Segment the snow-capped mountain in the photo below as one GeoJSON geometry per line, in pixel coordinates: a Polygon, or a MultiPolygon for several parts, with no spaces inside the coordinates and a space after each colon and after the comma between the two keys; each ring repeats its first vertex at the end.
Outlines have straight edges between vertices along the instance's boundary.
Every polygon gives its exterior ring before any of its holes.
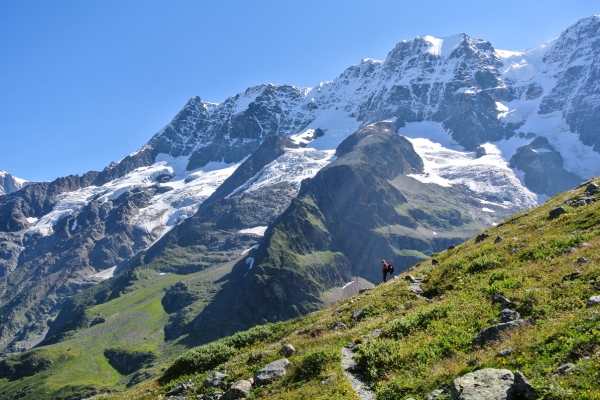
{"type": "Polygon", "coordinates": [[[0,195],[9,194],[18,190],[22,188],[27,182],[26,180],[19,178],[15,177],[9,173],[0,170],[0,195]]]}
{"type": "Polygon", "coordinates": [[[580,20],[553,41],[527,51],[497,50],[491,43],[462,34],[444,38],[425,36],[398,43],[383,61],[365,59],[342,72],[338,77],[311,88],[268,84],[255,86],[218,104],[193,97],[170,123],[153,136],[144,147],[102,170],[29,185],[19,190],[0,197],[0,279],[6,281],[16,269],[28,270],[20,284],[11,286],[0,298],[3,316],[13,315],[10,326],[0,319],[0,348],[27,348],[43,338],[48,327],[41,322],[37,340],[15,341],[16,334],[32,321],[43,321],[57,314],[69,296],[117,273],[145,250],[151,255],[185,235],[203,235],[205,254],[184,266],[192,271],[230,260],[257,243],[255,232],[261,232],[284,211],[300,190],[302,180],[313,177],[336,160],[336,148],[352,134],[381,120],[394,124],[397,133],[407,138],[424,164],[405,178],[446,193],[460,193],[460,210],[480,226],[492,224],[517,211],[538,204],[550,196],[600,174],[600,85],[598,77],[600,18],[595,16],[580,20]]]}

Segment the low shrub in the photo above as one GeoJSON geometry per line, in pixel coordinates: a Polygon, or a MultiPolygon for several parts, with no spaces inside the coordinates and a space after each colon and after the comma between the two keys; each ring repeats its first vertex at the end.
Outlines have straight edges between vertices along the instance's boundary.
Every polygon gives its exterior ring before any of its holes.
{"type": "Polygon", "coordinates": [[[295,380],[306,380],[314,378],[320,375],[325,369],[328,364],[335,362],[340,362],[341,356],[335,349],[324,350],[323,348],[312,352],[308,354],[304,357],[295,371],[295,380]]]}
{"type": "Polygon", "coordinates": [[[197,373],[201,373],[216,367],[232,358],[238,351],[234,348],[229,346],[221,341],[217,341],[194,349],[177,358],[169,368],[164,373],[160,381],[167,382],[184,374],[197,373]]]}

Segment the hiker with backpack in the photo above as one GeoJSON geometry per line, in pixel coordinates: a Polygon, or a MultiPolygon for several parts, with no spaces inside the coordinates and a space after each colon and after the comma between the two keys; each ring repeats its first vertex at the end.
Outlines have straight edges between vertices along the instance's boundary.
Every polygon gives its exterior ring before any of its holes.
{"type": "Polygon", "coordinates": [[[382,260],[382,266],[383,278],[383,282],[386,282],[387,280],[387,275],[389,272],[391,276],[392,275],[394,270],[392,264],[386,263],[386,261],[384,260],[382,260]]]}

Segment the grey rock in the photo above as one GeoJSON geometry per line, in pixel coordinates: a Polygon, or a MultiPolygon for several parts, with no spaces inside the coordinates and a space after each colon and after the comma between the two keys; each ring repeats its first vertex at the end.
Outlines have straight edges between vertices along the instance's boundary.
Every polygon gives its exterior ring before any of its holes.
{"type": "Polygon", "coordinates": [[[328,385],[336,382],[337,380],[337,374],[333,373],[332,374],[328,374],[320,383],[320,385],[328,385]]]}
{"type": "Polygon", "coordinates": [[[498,352],[498,356],[504,357],[514,353],[516,350],[516,348],[514,347],[508,347],[510,348],[503,349],[498,352]]]}
{"type": "Polygon", "coordinates": [[[182,382],[174,387],[165,394],[167,396],[173,396],[181,394],[190,389],[194,387],[194,385],[192,382],[188,381],[187,383],[182,382]]]}
{"type": "Polygon", "coordinates": [[[172,175],[168,174],[161,174],[155,178],[156,182],[161,183],[165,183],[170,181],[173,177],[172,175]]]}
{"type": "Polygon", "coordinates": [[[496,341],[501,339],[501,333],[519,327],[526,322],[523,320],[517,320],[499,324],[486,328],[479,333],[473,340],[473,347],[480,347],[484,345],[490,341],[496,341]]]}
{"type": "Polygon", "coordinates": [[[559,151],[549,144],[547,138],[539,136],[534,139],[531,143],[518,148],[509,161],[509,165],[513,168],[517,168],[524,172],[524,183],[531,190],[540,194],[544,193],[550,196],[570,189],[578,184],[582,179],[575,174],[564,169],[563,164],[563,159],[559,151]],[[542,148],[544,151],[537,151],[542,148]]]}
{"type": "Polygon", "coordinates": [[[343,323],[341,322],[337,322],[332,325],[331,325],[329,329],[335,331],[342,329],[340,330],[346,330],[347,328],[347,326],[343,323]]]}
{"type": "Polygon", "coordinates": [[[365,314],[363,309],[361,308],[353,313],[352,318],[353,320],[358,321],[359,321],[365,317],[365,314]]]}
{"type": "Polygon", "coordinates": [[[232,385],[223,395],[219,400],[233,400],[245,398],[250,392],[252,387],[251,383],[247,380],[239,380],[232,384],[232,385]]]}
{"type": "Polygon", "coordinates": [[[432,265],[438,265],[439,263],[439,261],[435,259],[432,258],[431,263],[432,261],[432,265]]]}
{"type": "Polygon", "coordinates": [[[511,371],[504,369],[498,369],[486,368],[467,374],[455,379],[450,389],[451,397],[454,400],[511,400],[515,398],[510,394],[514,380],[514,376],[511,371]]]}
{"type": "Polygon", "coordinates": [[[421,295],[417,295],[417,298],[421,300],[425,301],[429,303],[433,303],[433,300],[421,295]]]}
{"type": "Polygon", "coordinates": [[[585,191],[586,195],[592,195],[600,192],[600,188],[598,184],[593,182],[587,186],[585,191]]]}
{"type": "Polygon", "coordinates": [[[600,296],[593,296],[588,299],[586,307],[588,308],[596,306],[600,304],[600,296]]]}
{"type": "Polygon", "coordinates": [[[502,309],[510,308],[514,308],[516,305],[514,302],[508,299],[502,295],[498,293],[495,293],[492,299],[493,304],[494,303],[500,303],[502,309]]]}
{"type": "Polygon", "coordinates": [[[582,264],[586,263],[589,261],[584,257],[580,257],[577,259],[577,263],[581,265],[582,264]]]}
{"type": "Polygon", "coordinates": [[[581,277],[581,271],[577,270],[569,274],[564,276],[562,280],[565,281],[572,281],[577,279],[581,277]]]}
{"type": "Polygon", "coordinates": [[[563,364],[556,369],[555,372],[561,374],[568,374],[574,371],[575,365],[571,363],[566,363],[564,364],[563,364]]]}
{"type": "Polygon", "coordinates": [[[254,381],[259,385],[265,384],[277,379],[282,378],[286,373],[287,368],[289,368],[290,364],[288,360],[284,358],[273,362],[268,364],[263,368],[254,374],[254,381]]]}
{"type": "Polygon", "coordinates": [[[501,322],[505,323],[506,322],[517,320],[520,318],[520,314],[517,312],[506,308],[501,311],[501,322]]]}
{"type": "Polygon", "coordinates": [[[494,241],[495,244],[497,244],[503,241],[505,239],[501,236],[497,236],[495,240],[494,241]]]}
{"type": "Polygon", "coordinates": [[[218,371],[214,371],[209,377],[208,376],[204,382],[204,386],[207,387],[218,387],[222,385],[224,380],[228,375],[224,373],[218,371]]]}
{"type": "Polygon", "coordinates": [[[296,353],[296,351],[292,344],[286,344],[280,349],[279,353],[285,357],[289,357],[294,354],[296,353]]]}
{"type": "Polygon", "coordinates": [[[410,281],[408,282],[416,283],[418,282],[416,278],[414,276],[410,275],[406,275],[405,278],[405,280],[410,281]]]}
{"type": "Polygon", "coordinates": [[[526,378],[521,372],[517,370],[514,374],[514,380],[513,387],[519,397],[523,398],[527,400],[533,400],[537,399],[537,393],[536,391],[526,378]]]}
{"type": "Polygon", "coordinates": [[[426,400],[434,400],[438,398],[444,394],[444,390],[443,389],[439,389],[430,393],[426,398],[426,400]]]}
{"type": "Polygon", "coordinates": [[[490,235],[484,232],[476,236],[475,241],[475,243],[478,243],[490,237],[490,235]]]}
{"type": "Polygon", "coordinates": [[[91,320],[89,325],[90,327],[92,326],[106,322],[106,319],[102,317],[98,316],[96,317],[95,317],[91,320]]]}
{"type": "Polygon", "coordinates": [[[423,293],[423,290],[420,283],[416,282],[418,283],[412,283],[412,284],[408,286],[408,290],[414,293],[419,294],[423,293]]]}
{"type": "Polygon", "coordinates": [[[553,208],[549,213],[550,218],[556,218],[565,213],[566,213],[566,210],[562,207],[556,207],[558,208],[553,208]]]}

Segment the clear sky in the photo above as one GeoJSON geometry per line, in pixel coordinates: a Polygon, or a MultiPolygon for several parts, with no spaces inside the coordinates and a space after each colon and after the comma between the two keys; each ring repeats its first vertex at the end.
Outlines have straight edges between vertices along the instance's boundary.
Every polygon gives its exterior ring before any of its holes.
{"type": "Polygon", "coordinates": [[[0,2],[0,169],[29,180],[51,180],[57,177],[101,169],[141,147],[181,109],[190,97],[198,95],[205,101],[219,102],[251,85],[264,83],[287,84],[309,87],[336,77],[346,68],[364,58],[383,59],[397,42],[420,35],[446,36],[462,32],[491,42],[495,48],[517,50],[536,46],[554,38],[578,19],[600,13],[599,1],[508,0],[364,1],[342,0],[203,1],[105,0],[101,1],[71,0],[52,1],[4,0],[0,2]]]}

